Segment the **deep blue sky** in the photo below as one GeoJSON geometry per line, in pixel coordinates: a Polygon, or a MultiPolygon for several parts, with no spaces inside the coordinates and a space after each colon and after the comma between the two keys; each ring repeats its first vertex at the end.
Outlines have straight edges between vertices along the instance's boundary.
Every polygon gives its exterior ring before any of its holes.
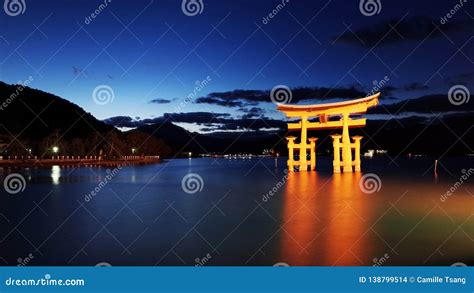
{"type": "MultiPolygon", "coordinates": [[[[268,90],[279,84],[295,87],[323,87],[334,88],[355,86],[369,92],[373,81],[389,77],[387,85],[399,89],[389,94],[398,99],[413,98],[432,93],[446,93],[452,83],[472,81],[474,56],[472,22],[473,4],[468,1],[445,25],[440,25],[440,18],[450,11],[459,1],[380,1],[381,7],[380,13],[373,16],[364,16],[359,9],[359,1],[290,1],[267,25],[261,22],[281,1],[259,1],[241,0],[229,1],[205,0],[202,14],[190,17],[183,13],[180,0],[144,0],[128,1],[114,0],[88,25],[84,20],[104,1],[41,1],[25,0],[26,9],[24,14],[12,17],[0,12],[0,80],[13,84],[33,76],[32,87],[53,93],[76,103],[100,119],[116,116],[150,118],[173,112],[175,108],[193,90],[196,80],[202,80],[209,76],[212,80],[198,95],[203,96],[213,92],[224,92],[239,89],[268,90]],[[102,84],[112,87],[115,93],[114,102],[98,106],[92,99],[93,89],[102,84]],[[402,23],[371,51],[371,40],[378,41],[378,34],[390,20],[402,23]],[[172,101],[162,104],[150,103],[154,98],[172,101]],[[412,83],[418,83],[416,89],[402,90],[412,83]],[[353,38],[348,28],[360,37],[362,42],[353,38]],[[441,28],[433,31],[429,24],[433,22],[441,28]],[[310,22],[304,31],[301,26],[310,22]],[[131,23],[127,30],[123,26],[131,23]]],[[[189,103],[180,112],[199,111],[229,113],[236,117],[241,114],[236,107],[223,107],[218,105],[189,103]]],[[[274,111],[275,105],[270,103],[258,103],[267,116],[280,117],[274,111]]]]}

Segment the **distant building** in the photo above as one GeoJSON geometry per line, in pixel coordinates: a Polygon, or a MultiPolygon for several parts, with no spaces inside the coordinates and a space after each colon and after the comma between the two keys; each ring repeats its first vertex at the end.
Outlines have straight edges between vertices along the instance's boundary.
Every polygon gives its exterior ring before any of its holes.
{"type": "Polygon", "coordinates": [[[365,157],[370,157],[370,158],[374,156],[374,152],[376,152],[372,149],[369,150],[362,155],[365,157]]]}

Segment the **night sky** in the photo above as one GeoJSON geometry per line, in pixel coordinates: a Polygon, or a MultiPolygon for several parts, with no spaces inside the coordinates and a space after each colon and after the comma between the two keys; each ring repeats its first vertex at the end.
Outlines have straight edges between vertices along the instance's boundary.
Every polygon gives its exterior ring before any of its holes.
{"type": "Polygon", "coordinates": [[[375,83],[384,80],[382,103],[389,104],[433,94],[447,94],[452,85],[470,85],[474,79],[474,7],[470,1],[364,1],[375,3],[375,12],[364,10],[359,1],[243,1],[196,0],[198,11],[196,15],[183,9],[182,1],[137,0],[133,1],[82,1],[41,1],[25,0],[23,13],[12,17],[2,11],[0,18],[0,80],[9,83],[17,83],[32,77],[31,87],[52,93],[76,103],[99,119],[120,116],[116,120],[128,122],[118,125],[131,127],[164,116],[178,117],[177,122],[190,122],[181,125],[193,130],[213,130],[206,120],[207,114],[223,120],[252,118],[283,119],[269,96],[269,91],[279,84],[293,89],[292,103],[311,103],[361,97],[370,92],[375,83]],[[102,85],[110,87],[115,95],[103,105],[93,99],[94,89],[102,85]],[[196,85],[207,79],[206,85],[187,103],[185,98],[195,90],[196,85]]]}

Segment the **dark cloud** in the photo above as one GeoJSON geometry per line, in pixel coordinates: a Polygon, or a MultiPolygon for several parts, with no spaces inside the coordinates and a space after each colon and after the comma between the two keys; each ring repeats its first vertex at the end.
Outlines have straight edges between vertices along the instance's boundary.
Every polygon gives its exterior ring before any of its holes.
{"type": "Polygon", "coordinates": [[[128,116],[117,116],[108,118],[102,121],[107,124],[118,127],[138,127],[151,124],[162,123],[166,121],[171,122],[192,123],[199,124],[210,123],[212,124],[216,119],[229,118],[231,114],[224,113],[198,112],[190,112],[186,113],[166,113],[162,116],[154,118],[141,119],[134,119],[128,116]]]}
{"type": "Polygon", "coordinates": [[[116,117],[111,117],[104,120],[103,121],[104,123],[117,127],[126,127],[133,128],[142,126],[147,125],[140,120],[136,120],[131,117],[127,116],[114,116],[116,117]]]}
{"type": "Polygon", "coordinates": [[[287,124],[285,121],[267,118],[268,117],[262,117],[257,119],[253,118],[246,118],[236,119],[232,118],[226,119],[219,119],[215,121],[212,125],[204,125],[208,127],[201,130],[206,131],[214,131],[237,130],[243,131],[246,130],[257,131],[270,128],[285,129],[287,124]]]}
{"type": "Polygon", "coordinates": [[[440,25],[440,21],[430,17],[420,16],[415,16],[401,21],[397,20],[392,20],[374,25],[360,28],[353,33],[349,31],[345,32],[343,35],[336,38],[336,42],[352,44],[365,47],[372,47],[377,44],[384,45],[412,40],[422,40],[428,37],[432,39],[442,35],[441,29],[446,34],[453,32],[472,31],[473,27],[474,21],[465,19],[451,20],[443,25],[440,25]],[[439,30],[435,28],[439,25],[439,30]]]}
{"type": "Polygon", "coordinates": [[[164,104],[172,102],[169,100],[158,98],[156,99],[154,99],[149,102],[149,103],[160,104],[164,104]]]}
{"type": "Polygon", "coordinates": [[[451,86],[455,85],[460,84],[466,85],[471,83],[474,82],[474,72],[466,72],[468,73],[463,73],[455,75],[448,77],[445,78],[445,82],[449,85],[451,86]]]}
{"type": "Polygon", "coordinates": [[[381,93],[381,99],[386,99],[394,93],[392,92],[399,90],[399,88],[392,86],[389,85],[384,87],[379,90],[381,93]]]}
{"type": "Polygon", "coordinates": [[[102,120],[107,124],[118,127],[129,127],[131,128],[166,122],[189,123],[202,126],[204,131],[215,130],[257,130],[269,128],[275,128],[284,129],[286,126],[286,122],[281,120],[272,119],[265,117],[260,117],[259,119],[251,118],[231,118],[231,114],[225,113],[197,112],[190,112],[186,113],[165,113],[163,116],[149,119],[137,120],[127,116],[117,116],[102,120]]]}
{"type": "Polygon", "coordinates": [[[429,89],[429,87],[423,84],[416,82],[409,84],[404,87],[404,90],[407,91],[414,91],[425,90],[429,89]]]}
{"type": "Polygon", "coordinates": [[[426,90],[430,88],[428,86],[417,82],[413,82],[413,83],[408,84],[397,87],[389,85],[385,86],[378,90],[381,92],[381,99],[387,100],[392,99],[397,99],[393,96],[396,95],[395,92],[404,91],[409,91],[409,92],[413,91],[417,91],[426,90]]]}
{"type": "Polygon", "coordinates": [[[270,91],[254,90],[242,90],[238,89],[233,91],[223,92],[218,92],[210,93],[207,97],[218,99],[226,100],[231,100],[240,99],[246,101],[247,103],[252,102],[266,102],[270,101],[269,97],[270,91]]]}
{"type": "Polygon", "coordinates": [[[263,115],[265,112],[262,108],[256,107],[253,107],[249,108],[240,108],[238,111],[246,113],[242,115],[242,118],[246,118],[244,119],[251,118],[257,118],[263,115]]]}
{"type": "Polygon", "coordinates": [[[465,103],[461,105],[455,105],[450,102],[447,95],[442,95],[439,94],[435,95],[431,95],[423,96],[419,98],[402,101],[388,105],[380,106],[368,110],[368,114],[398,114],[410,112],[418,113],[423,114],[440,113],[453,112],[467,112],[474,111],[474,103],[465,103]]]}
{"type": "Polygon", "coordinates": [[[350,99],[363,97],[367,95],[367,93],[355,87],[338,87],[334,88],[320,87],[302,87],[298,88],[292,89],[292,102],[296,103],[305,100],[319,100],[337,98],[346,98],[350,99]]]}
{"type": "MultiPolygon", "coordinates": [[[[211,93],[207,96],[196,99],[196,103],[200,103],[211,104],[230,107],[234,107],[255,106],[262,102],[272,102],[270,95],[271,90],[233,90],[235,91],[221,92],[217,92],[211,93]]],[[[292,97],[291,102],[295,103],[306,100],[321,100],[335,98],[354,98],[366,96],[365,92],[353,86],[351,87],[340,87],[336,88],[320,87],[300,87],[291,89],[292,97]]]]}
{"type": "Polygon", "coordinates": [[[231,115],[228,113],[222,113],[202,112],[190,112],[186,113],[165,113],[162,118],[175,122],[188,123],[197,123],[195,124],[211,123],[220,119],[227,119],[231,115]]]}
{"type": "Polygon", "coordinates": [[[217,98],[211,97],[207,96],[209,97],[201,97],[197,99],[196,98],[196,103],[209,104],[217,105],[227,107],[242,107],[246,105],[241,101],[235,101],[228,99],[217,98]]]}
{"type": "Polygon", "coordinates": [[[207,129],[220,130],[259,130],[265,128],[282,128],[286,126],[286,122],[280,120],[272,119],[265,117],[260,117],[259,119],[253,118],[231,118],[231,114],[226,113],[196,112],[191,112],[187,113],[165,113],[162,118],[163,119],[175,122],[190,123],[203,126],[207,129]]]}

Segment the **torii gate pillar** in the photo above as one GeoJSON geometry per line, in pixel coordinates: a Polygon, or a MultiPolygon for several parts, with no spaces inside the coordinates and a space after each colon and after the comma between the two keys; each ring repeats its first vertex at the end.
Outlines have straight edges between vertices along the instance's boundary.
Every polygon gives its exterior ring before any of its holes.
{"type": "Polygon", "coordinates": [[[301,124],[301,135],[299,147],[299,171],[307,171],[307,164],[308,166],[307,159],[307,146],[308,148],[307,141],[307,125],[308,121],[306,117],[302,117],[301,124]]]}
{"type": "Polygon", "coordinates": [[[353,145],[354,151],[354,161],[353,163],[355,172],[360,172],[361,170],[360,150],[360,145],[361,139],[364,137],[360,136],[353,136],[352,138],[354,141],[353,145]]]}
{"type": "Polygon", "coordinates": [[[310,138],[309,137],[310,145],[310,170],[313,171],[315,170],[316,166],[316,142],[318,138],[312,138],[314,137],[310,138]]]}
{"type": "Polygon", "coordinates": [[[287,143],[288,149],[288,159],[287,163],[288,167],[288,170],[292,172],[294,171],[294,167],[295,163],[294,158],[294,150],[295,142],[296,137],[292,136],[286,137],[287,141],[288,139],[288,145],[287,143]]]}
{"type": "Polygon", "coordinates": [[[333,140],[333,144],[334,152],[333,150],[334,155],[333,162],[333,172],[336,173],[340,173],[341,171],[340,166],[341,168],[341,158],[340,160],[341,148],[340,141],[341,135],[337,134],[335,135],[331,135],[331,136],[333,140]]]}
{"type": "Polygon", "coordinates": [[[342,154],[343,168],[343,172],[352,172],[352,158],[351,143],[349,135],[349,114],[345,113],[344,112],[342,119],[343,124],[342,139],[342,154]]]}

